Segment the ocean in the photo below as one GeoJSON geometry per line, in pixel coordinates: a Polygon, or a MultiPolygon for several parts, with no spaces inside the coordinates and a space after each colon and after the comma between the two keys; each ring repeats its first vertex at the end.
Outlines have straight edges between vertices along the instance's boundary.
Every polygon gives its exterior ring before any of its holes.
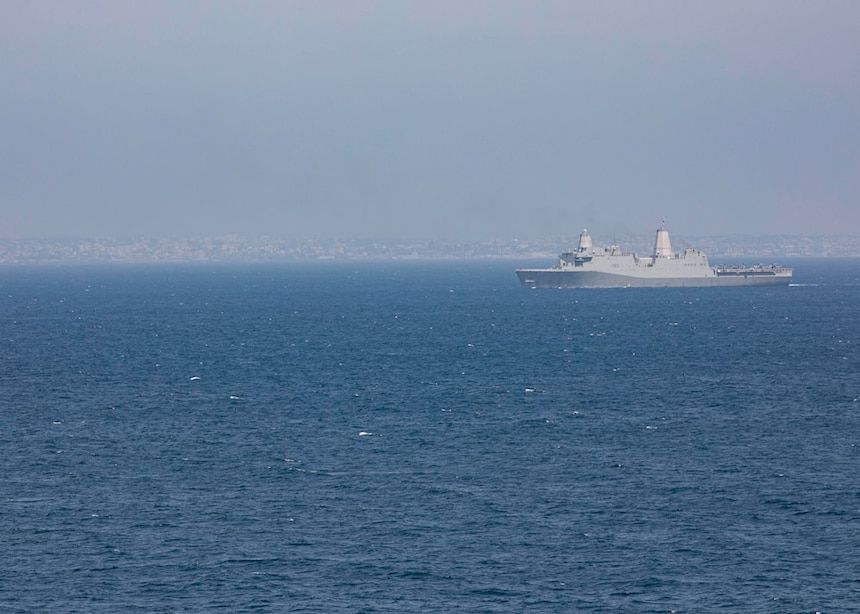
{"type": "Polygon", "coordinates": [[[822,612],[860,612],[860,259],[804,260],[782,263],[795,266],[795,284],[788,287],[532,291],[519,286],[512,261],[339,262],[273,264],[3,265],[0,271],[0,612],[822,612]]]}

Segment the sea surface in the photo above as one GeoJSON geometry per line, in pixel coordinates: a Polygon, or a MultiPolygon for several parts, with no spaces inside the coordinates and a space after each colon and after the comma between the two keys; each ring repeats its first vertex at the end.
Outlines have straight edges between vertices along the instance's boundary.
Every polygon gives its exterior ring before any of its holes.
{"type": "Polygon", "coordinates": [[[860,259],[783,262],[795,266],[795,286],[772,288],[527,290],[515,278],[512,261],[56,266],[3,265],[0,279],[0,612],[810,612],[860,612],[860,259]]]}

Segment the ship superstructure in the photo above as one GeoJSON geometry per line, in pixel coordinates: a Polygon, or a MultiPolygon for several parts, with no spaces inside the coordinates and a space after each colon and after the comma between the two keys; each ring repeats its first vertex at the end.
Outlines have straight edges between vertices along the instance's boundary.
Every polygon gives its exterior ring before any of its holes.
{"type": "Polygon", "coordinates": [[[556,266],[544,269],[517,269],[516,274],[524,286],[534,288],[581,288],[638,287],[696,287],[721,286],[788,285],[792,278],[793,270],[775,265],[738,266],[734,265],[710,266],[706,254],[690,247],[679,253],[673,252],[668,230],[662,225],[657,231],[653,251],[650,256],[639,256],[634,253],[624,253],[616,244],[605,247],[594,247],[592,239],[587,230],[582,231],[576,251],[562,253],[556,266]]]}

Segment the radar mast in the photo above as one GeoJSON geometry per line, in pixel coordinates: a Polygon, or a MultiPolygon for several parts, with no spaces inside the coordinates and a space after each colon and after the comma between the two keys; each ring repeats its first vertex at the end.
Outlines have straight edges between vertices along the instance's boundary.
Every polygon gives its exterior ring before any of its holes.
{"type": "Polygon", "coordinates": [[[654,258],[671,258],[673,255],[668,231],[665,227],[665,220],[663,220],[661,226],[657,231],[654,249],[654,258]]]}

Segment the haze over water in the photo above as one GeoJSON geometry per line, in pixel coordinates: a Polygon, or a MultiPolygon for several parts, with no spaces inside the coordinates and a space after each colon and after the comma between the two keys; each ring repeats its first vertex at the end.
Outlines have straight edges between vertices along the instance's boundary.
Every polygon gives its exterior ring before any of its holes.
{"type": "Polygon", "coordinates": [[[860,265],[856,259],[787,261],[782,254],[855,255],[860,234],[859,5],[856,1],[745,0],[741,2],[398,2],[40,0],[0,3],[0,547],[0,612],[310,612],[848,612],[860,603],[857,466],[860,411],[860,265]],[[511,261],[156,265],[68,264],[83,259],[215,259],[242,251],[237,237],[249,237],[255,260],[342,256],[345,245],[381,245],[385,256],[415,256],[414,245],[485,245],[491,254],[526,258],[569,248],[537,239],[575,236],[585,226],[599,238],[650,237],[664,217],[675,237],[743,237],[721,252],[796,267],[792,287],[540,292],[520,288],[511,261]],[[65,260],[65,265],[11,265],[33,260],[65,260]]]}

